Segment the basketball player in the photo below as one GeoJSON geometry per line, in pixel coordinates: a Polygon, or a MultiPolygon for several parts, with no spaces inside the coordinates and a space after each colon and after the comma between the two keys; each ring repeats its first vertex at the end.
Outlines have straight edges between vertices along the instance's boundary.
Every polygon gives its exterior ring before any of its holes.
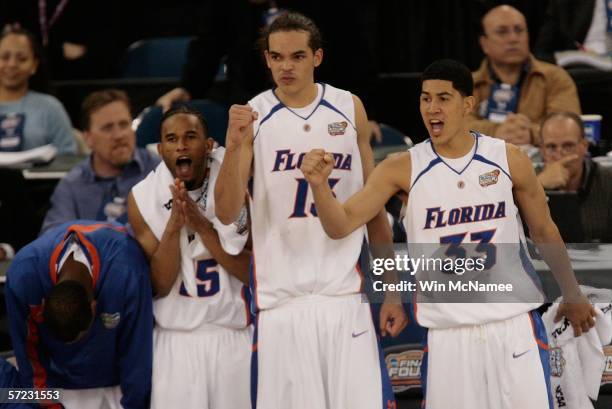
{"type": "Polygon", "coordinates": [[[18,388],[61,388],[60,404],[49,405],[54,409],[94,409],[149,408],[151,384],[152,336],[153,328],[151,290],[147,260],[136,242],[127,233],[125,227],[118,223],[103,223],[88,221],[74,221],[59,225],[22,249],[13,261],[7,275],[6,300],[10,332],[18,367],[18,388]]]}
{"type": "MultiPolygon", "coordinates": [[[[378,343],[369,306],[362,298],[362,277],[357,265],[366,229],[359,229],[342,241],[329,240],[322,229],[305,180],[298,171],[304,153],[322,145],[334,154],[335,168],[331,184],[336,195],[343,200],[361,188],[364,180],[373,168],[372,153],[369,146],[367,117],[361,101],[349,92],[314,82],[314,69],[322,63],[321,35],[313,22],[305,16],[295,13],[286,13],[278,17],[262,36],[264,54],[276,87],[257,96],[244,106],[233,105],[230,111],[226,156],[215,190],[218,218],[226,224],[237,218],[244,202],[248,178],[253,175],[250,198],[254,252],[254,263],[251,280],[254,293],[254,303],[258,311],[252,367],[258,371],[254,397],[258,409],[305,408],[392,408],[395,404],[384,365],[380,360],[378,343]]],[[[381,307],[381,333],[395,336],[406,326],[406,315],[401,305],[388,302],[381,307]]],[[[391,234],[383,211],[367,226],[371,244],[391,243],[391,234]]]]}
{"type": "MultiPolygon", "coordinates": [[[[303,159],[301,168],[312,189],[320,221],[330,237],[339,238],[349,235],[377,214],[391,196],[399,191],[408,193],[405,226],[410,243],[449,243],[456,255],[464,242],[480,242],[487,251],[490,275],[505,274],[519,278],[518,284],[532,283],[525,273],[529,263],[515,253],[512,262],[495,259],[493,252],[503,253],[504,245],[490,243],[520,243],[522,228],[516,220],[519,208],[527,223],[532,239],[539,244],[553,245],[555,250],[540,245],[544,257],[561,286],[565,301],[558,317],[565,314],[577,335],[593,326],[594,311],[578,288],[560,235],[549,214],[544,193],[535,176],[529,159],[512,144],[468,131],[467,118],[474,105],[472,76],[466,66],[451,60],[440,60],[430,65],[423,73],[420,108],[430,139],[413,147],[410,151],[388,158],[376,168],[363,189],[342,204],[343,197],[335,198],[327,180],[334,166],[333,156],[322,149],[313,150],[303,159]]],[[[523,302],[478,304],[474,303],[416,303],[415,314],[419,324],[428,328],[426,356],[422,367],[426,409],[465,408],[503,408],[542,409],[551,407],[547,347],[545,334],[539,315],[534,311],[541,303],[536,300],[541,296],[523,302]]]]}
{"type": "Polygon", "coordinates": [[[247,409],[250,404],[250,382],[249,371],[252,333],[248,308],[248,288],[242,283],[247,281],[250,252],[243,249],[247,238],[246,226],[235,224],[226,227],[215,219],[213,195],[212,191],[223,156],[223,147],[212,150],[212,139],[208,138],[207,125],[199,113],[183,107],[164,114],[161,125],[161,141],[157,150],[164,161],[131,191],[128,202],[128,217],[138,239],[150,260],[153,289],[156,296],[153,307],[156,325],[154,331],[154,354],[151,403],[151,408],[170,408],[247,409]]]}

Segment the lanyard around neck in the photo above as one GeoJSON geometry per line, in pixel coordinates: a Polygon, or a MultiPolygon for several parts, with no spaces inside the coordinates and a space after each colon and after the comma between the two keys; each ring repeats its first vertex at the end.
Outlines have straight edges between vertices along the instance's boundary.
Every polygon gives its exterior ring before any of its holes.
{"type": "Polygon", "coordinates": [[[39,0],[39,21],[41,30],[43,45],[46,46],[49,40],[49,32],[51,28],[62,14],[69,0],[61,0],[59,4],[56,7],[50,20],[47,21],[47,5],[46,0],[39,0]]]}

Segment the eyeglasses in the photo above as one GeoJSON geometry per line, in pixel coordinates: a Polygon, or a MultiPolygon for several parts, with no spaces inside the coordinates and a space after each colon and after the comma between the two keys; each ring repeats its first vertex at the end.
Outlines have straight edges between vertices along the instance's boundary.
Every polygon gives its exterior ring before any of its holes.
{"type": "Polygon", "coordinates": [[[567,154],[572,153],[574,152],[578,144],[574,142],[567,142],[560,145],[554,144],[555,143],[546,144],[543,146],[544,150],[547,154],[554,154],[558,149],[563,154],[567,154]]]}
{"type": "Polygon", "coordinates": [[[498,37],[503,38],[507,38],[510,34],[512,32],[518,36],[520,36],[526,33],[527,32],[527,28],[523,26],[515,26],[513,27],[500,27],[492,31],[492,34],[498,37]]]}

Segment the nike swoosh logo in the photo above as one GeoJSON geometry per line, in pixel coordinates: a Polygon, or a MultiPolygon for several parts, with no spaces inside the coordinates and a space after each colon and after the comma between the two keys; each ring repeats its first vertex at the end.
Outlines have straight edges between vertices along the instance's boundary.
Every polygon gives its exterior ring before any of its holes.
{"type": "Polygon", "coordinates": [[[352,333],[352,337],[355,338],[360,336],[367,332],[369,330],[364,330],[364,331],[356,333],[354,332],[352,333]]]}
{"type": "Polygon", "coordinates": [[[518,358],[523,355],[530,351],[529,349],[519,354],[513,353],[513,358],[518,358]]]}

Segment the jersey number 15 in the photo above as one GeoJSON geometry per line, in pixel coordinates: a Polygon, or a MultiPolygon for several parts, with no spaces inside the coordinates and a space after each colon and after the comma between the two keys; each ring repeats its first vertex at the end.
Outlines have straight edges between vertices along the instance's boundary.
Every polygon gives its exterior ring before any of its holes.
{"type": "MultiPolygon", "coordinates": [[[[200,297],[207,297],[212,296],[219,292],[220,286],[219,274],[217,270],[218,262],[214,259],[206,259],[197,261],[196,274],[197,296],[200,297]]],[[[180,294],[188,297],[190,296],[187,291],[184,282],[181,282],[180,290],[180,294]]]]}

